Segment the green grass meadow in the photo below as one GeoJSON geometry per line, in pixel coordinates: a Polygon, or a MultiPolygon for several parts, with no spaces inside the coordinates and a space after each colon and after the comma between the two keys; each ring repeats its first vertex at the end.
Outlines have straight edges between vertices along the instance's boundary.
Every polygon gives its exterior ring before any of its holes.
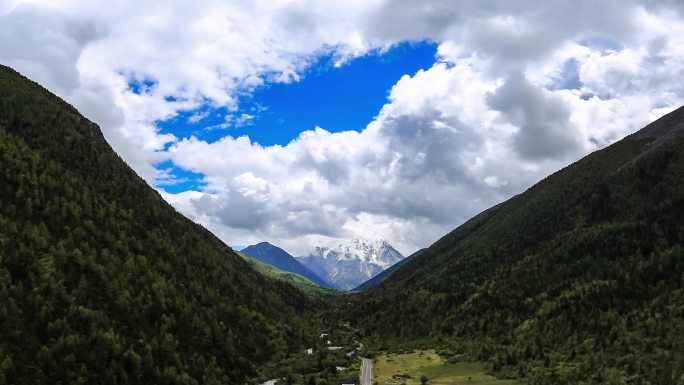
{"type": "Polygon", "coordinates": [[[479,363],[464,362],[448,363],[433,350],[419,350],[411,353],[399,354],[390,353],[377,356],[374,363],[373,372],[373,381],[381,385],[385,384],[392,385],[420,385],[420,379],[423,375],[427,376],[431,385],[489,384],[496,385],[503,385],[516,384],[511,380],[500,380],[486,373],[485,368],[479,363]]]}

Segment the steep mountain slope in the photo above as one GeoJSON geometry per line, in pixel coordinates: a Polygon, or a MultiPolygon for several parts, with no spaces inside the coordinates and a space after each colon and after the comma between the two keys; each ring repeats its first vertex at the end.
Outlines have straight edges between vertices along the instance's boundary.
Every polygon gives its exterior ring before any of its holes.
{"type": "Polygon", "coordinates": [[[361,239],[355,239],[347,242],[340,243],[330,248],[324,247],[317,247],[311,255],[297,258],[301,263],[320,276],[327,278],[336,288],[347,290],[352,289],[405,258],[387,242],[383,240],[373,241],[361,239]]]}
{"type": "Polygon", "coordinates": [[[684,379],[684,129],[684,108],[680,108],[632,135],[548,177],[520,195],[483,212],[437,242],[424,253],[405,264],[384,281],[358,296],[358,301],[346,311],[366,333],[385,346],[410,340],[429,338],[488,362],[493,370],[506,375],[531,377],[531,383],[681,383],[684,379]]]}
{"type": "Polygon", "coordinates": [[[258,260],[241,252],[235,252],[249,263],[248,264],[258,272],[268,277],[286,282],[306,293],[313,296],[319,296],[324,295],[329,296],[334,295],[338,292],[331,288],[319,286],[302,276],[291,272],[287,272],[265,263],[258,260]]]}
{"type": "Polygon", "coordinates": [[[374,286],[383,281],[388,277],[395,271],[402,266],[412,259],[423,253],[423,252],[427,250],[426,248],[417,251],[405,258],[391,266],[374,277],[353,289],[356,291],[365,290],[369,288],[374,286]]]}
{"type": "Polygon", "coordinates": [[[283,271],[294,273],[306,278],[310,281],[320,286],[325,287],[332,288],[333,286],[330,282],[320,277],[298,261],[286,251],[267,242],[261,242],[261,243],[244,248],[241,252],[253,258],[283,271]]]}
{"type": "Polygon", "coordinates": [[[319,306],[289,284],[261,276],[212,234],[179,214],[128,167],[109,147],[97,126],[52,94],[6,67],[0,66],[0,269],[0,383],[183,384],[238,384],[254,373],[255,365],[302,347],[310,329],[311,312],[319,306]]]}

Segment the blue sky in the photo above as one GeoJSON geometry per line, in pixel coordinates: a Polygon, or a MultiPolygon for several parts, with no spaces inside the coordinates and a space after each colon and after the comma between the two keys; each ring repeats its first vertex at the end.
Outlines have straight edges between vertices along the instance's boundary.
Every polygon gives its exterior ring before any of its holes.
{"type": "MultiPolygon", "coordinates": [[[[265,146],[278,144],[285,145],[294,139],[302,132],[319,126],[331,132],[352,130],[361,131],[374,117],[385,103],[392,86],[404,75],[414,75],[418,70],[430,68],[435,61],[437,44],[427,42],[401,43],[385,52],[373,52],[338,67],[334,67],[334,56],[323,56],[304,73],[303,78],[297,82],[268,84],[241,98],[238,111],[230,111],[225,108],[213,108],[208,105],[196,110],[182,112],[172,119],[157,123],[163,133],[169,133],[181,138],[193,136],[210,143],[228,135],[235,137],[247,135],[253,141],[265,146]],[[198,121],[193,121],[193,117],[206,116],[198,121]]],[[[158,169],[166,170],[177,179],[171,184],[158,184],[157,187],[171,193],[200,189],[203,175],[176,167],[170,160],[158,164],[158,169]]],[[[147,82],[142,84],[132,84],[131,89],[138,92],[155,84],[147,82]]]]}
{"type": "Polygon", "coordinates": [[[556,170],[638,129],[684,103],[684,9],[673,1],[583,2],[571,5],[565,0],[541,2],[457,2],[426,0],[420,6],[400,0],[330,2],[318,0],[290,2],[195,2],[188,13],[187,2],[175,0],[159,3],[122,0],[114,7],[92,7],[84,1],[0,5],[0,60],[59,95],[100,126],[116,153],[180,212],[208,228],[228,244],[250,244],[268,241],[301,256],[312,248],[356,237],[387,240],[406,255],[426,246],[477,213],[523,191],[556,170]],[[301,132],[318,126],[334,133],[314,132],[294,142],[301,132]],[[287,85],[276,82],[296,75],[300,80],[287,85]],[[262,146],[231,139],[245,135],[262,146]],[[264,85],[246,90],[258,78],[264,85]],[[337,69],[336,60],[348,61],[337,69]]]}

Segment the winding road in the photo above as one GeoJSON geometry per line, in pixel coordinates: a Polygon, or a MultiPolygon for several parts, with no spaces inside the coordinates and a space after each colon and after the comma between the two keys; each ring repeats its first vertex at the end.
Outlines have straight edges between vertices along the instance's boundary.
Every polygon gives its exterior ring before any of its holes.
{"type": "Polygon", "coordinates": [[[367,358],[361,358],[362,360],[362,365],[360,375],[360,385],[372,385],[372,360],[367,358]]]}

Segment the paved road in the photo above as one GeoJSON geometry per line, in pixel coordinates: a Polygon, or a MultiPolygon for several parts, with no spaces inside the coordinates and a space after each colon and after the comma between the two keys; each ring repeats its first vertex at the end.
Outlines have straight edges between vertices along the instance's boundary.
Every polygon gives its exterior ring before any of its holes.
{"type": "Polygon", "coordinates": [[[360,385],[372,385],[372,360],[367,358],[361,358],[362,360],[362,364],[360,376],[360,385]]]}

